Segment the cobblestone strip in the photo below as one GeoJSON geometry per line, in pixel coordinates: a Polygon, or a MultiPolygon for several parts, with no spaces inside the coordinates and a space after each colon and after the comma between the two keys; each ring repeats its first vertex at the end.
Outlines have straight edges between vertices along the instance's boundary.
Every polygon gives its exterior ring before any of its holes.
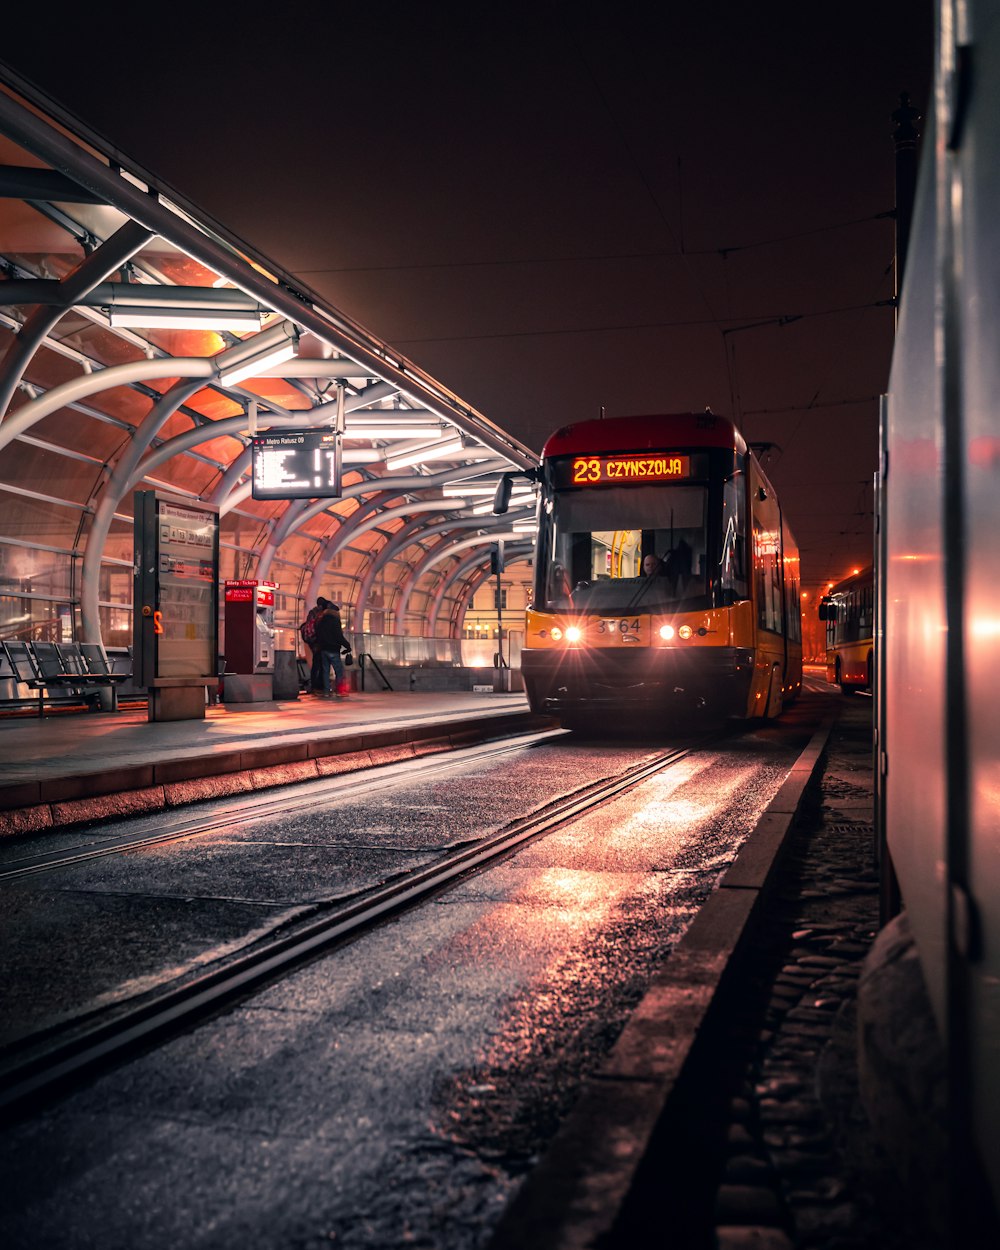
{"type": "Polygon", "coordinates": [[[913,1232],[905,1227],[903,1195],[870,1131],[858,1098],[855,1039],[855,998],[861,963],[872,944],[878,926],[878,886],[873,849],[870,703],[857,700],[845,705],[832,733],[824,760],[801,805],[757,946],[745,976],[745,985],[733,1028],[746,1056],[740,1088],[731,1102],[723,1171],[714,1201],[715,1244],[718,1250],[904,1250],[914,1250],[913,1232]]]}

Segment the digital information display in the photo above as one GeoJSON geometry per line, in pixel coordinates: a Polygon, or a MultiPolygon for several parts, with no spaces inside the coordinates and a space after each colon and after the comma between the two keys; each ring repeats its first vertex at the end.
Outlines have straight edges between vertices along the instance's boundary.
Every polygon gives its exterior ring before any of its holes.
{"type": "Polygon", "coordinates": [[[600,456],[584,456],[567,459],[556,467],[556,484],[562,486],[583,486],[677,481],[691,478],[691,456],[665,452],[653,452],[600,456]]]}
{"type": "Polygon", "coordinates": [[[339,498],[341,494],[340,475],[340,455],[337,433],[330,429],[273,431],[253,436],[251,444],[252,474],[252,497],[257,500],[279,500],[322,497],[339,498]]]}

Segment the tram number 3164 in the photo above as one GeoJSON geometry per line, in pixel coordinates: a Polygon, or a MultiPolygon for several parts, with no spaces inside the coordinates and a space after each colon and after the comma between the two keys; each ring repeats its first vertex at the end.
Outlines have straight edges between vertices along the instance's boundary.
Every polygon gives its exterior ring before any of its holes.
{"type": "Polygon", "coordinates": [[[632,634],[639,633],[639,622],[638,618],[631,620],[623,619],[601,619],[597,625],[597,633],[602,634],[611,634],[615,633],[632,634]]]}

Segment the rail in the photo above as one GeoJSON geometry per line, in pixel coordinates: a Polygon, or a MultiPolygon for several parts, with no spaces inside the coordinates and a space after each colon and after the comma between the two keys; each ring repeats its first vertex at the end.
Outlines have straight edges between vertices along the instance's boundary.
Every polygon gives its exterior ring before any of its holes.
{"type": "MultiPolygon", "coordinates": [[[[390,916],[424,902],[466,874],[506,858],[513,849],[560,828],[633,788],[647,778],[678,763],[714,739],[709,737],[646,759],[617,776],[593,780],[498,829],[357,899],[332,901],[315,916],[290,928],[283,920],[268,937],[213,968],[200,970],[150,992],[107,1006],[86,1019],[21,1039],[11,1060],[0,1073],[0,1123],[12,1118],[71,1088],[75,1083],[192,1024],[245,994],[287,974],[315,955],[353,938],[390,916]]],[[[25,871],[46,870],[55,862],[25,865],[25,871]]],[[[116,853],[124,847],[95,847],[93,854],[116,853]]],[[[312,788],[303,799],[310,807],[316,804],[312,788]]],[[[189,836],[197,830],[185,828],[180,836],[189,836]]],[[[287,796],[281,799],[281,812],[286,811],[287,796]]]]}
{"type": "Polygon", "coordinates": [[[359,663],[360,685],[362,691],[365,691],[365,672],[367,667],[371,667],[375,669],[383,683],[382,688],[386,690],[392,690],[393,688],[378,663],[370,653],[360,651],[358,659],[359,663]]]}

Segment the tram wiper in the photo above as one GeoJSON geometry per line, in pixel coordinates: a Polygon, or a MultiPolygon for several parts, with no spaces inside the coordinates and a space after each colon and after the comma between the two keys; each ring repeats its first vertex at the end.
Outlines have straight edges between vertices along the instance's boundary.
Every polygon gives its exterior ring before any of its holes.
{"type": "Polygon", "coordinates": [[[655,575],[652,574],[645,577],[630,600],[625,610],[626,612],[630,612],[635,607],[636,607],[646,594],[655,579],[655,575]]]}

